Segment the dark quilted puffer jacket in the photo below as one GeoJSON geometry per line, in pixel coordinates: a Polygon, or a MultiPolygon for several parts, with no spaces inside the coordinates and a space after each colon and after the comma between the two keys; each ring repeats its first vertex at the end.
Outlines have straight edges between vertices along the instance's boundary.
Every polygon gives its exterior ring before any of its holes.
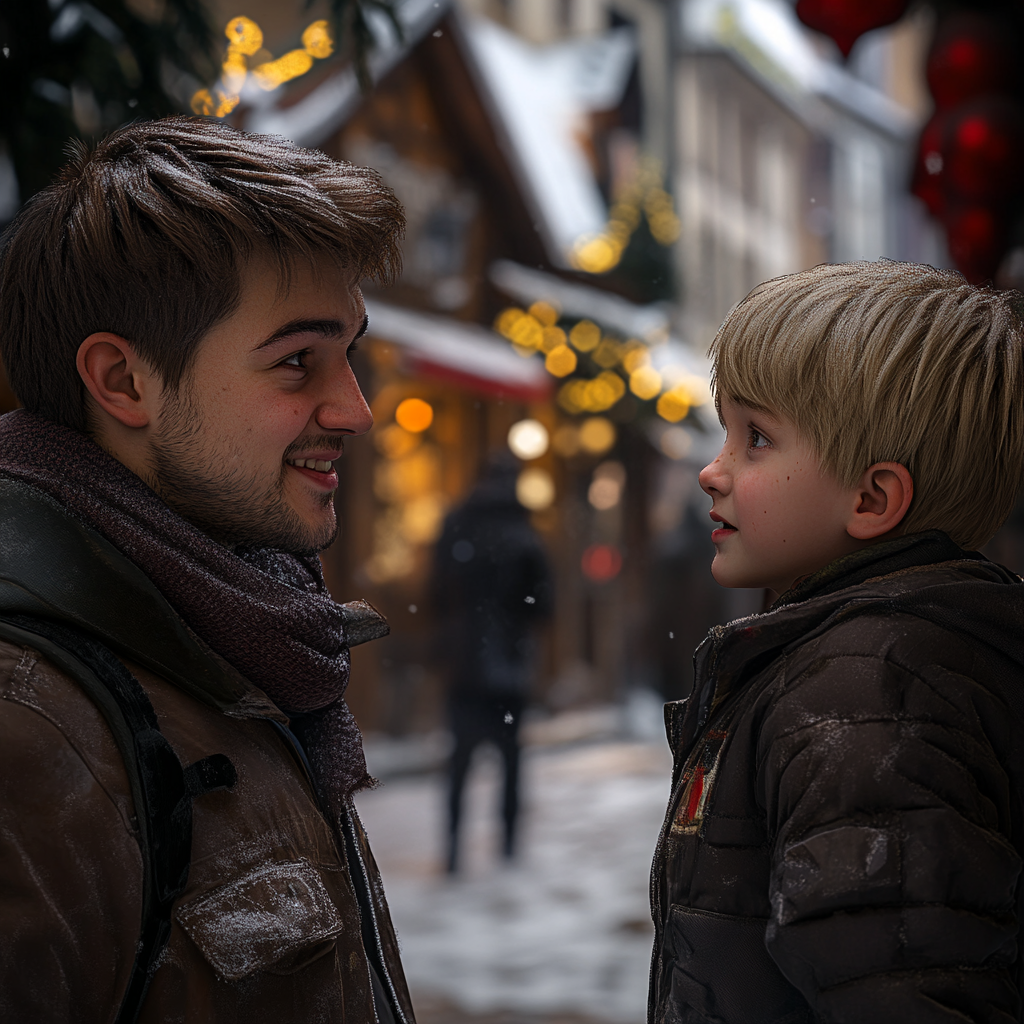
{"type": "Polygon", "coordinates": [[[839,560],[784,595],[769,611],[716,628],[697,651],[693,696],[665,707],[669,738],[675,757],[673,791],[652,871],[652,903],[656,929],[649,1014],[652,1024],[789,1024],[818,1021],[858,1024],[956,1024],[1021,1020],[1020,876],[1024,846],[1024,580],[988,560],[959,550],[943,533],[931,532],[884,543],[839,560]]]}

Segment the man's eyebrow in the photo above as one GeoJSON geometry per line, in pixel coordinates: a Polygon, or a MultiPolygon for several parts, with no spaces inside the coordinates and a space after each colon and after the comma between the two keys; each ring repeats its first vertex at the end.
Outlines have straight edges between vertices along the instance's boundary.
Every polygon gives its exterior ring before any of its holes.
{"type": "MultiPolygon", "coordinates": [[[[312,333],[321,337],[331,339],[342,338],[346,333],[348,328],[344,321],[333,319],[297,319],[283,325],[256,346],[253,351],[258,351],[286,340],[296,335],[312,333]]],[[[355,337],[359,339],[366,330],[368,325],[368,318],[364,316],[363,322],[355,337]]]]}

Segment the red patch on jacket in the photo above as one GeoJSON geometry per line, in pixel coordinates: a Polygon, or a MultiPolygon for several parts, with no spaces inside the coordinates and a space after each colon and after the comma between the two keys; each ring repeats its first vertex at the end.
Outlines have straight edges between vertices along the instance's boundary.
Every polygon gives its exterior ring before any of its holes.
{"type": "Polygon", "coordinates": [[[689,760],[683,772],[677,807],[673,820],[673,831],[685,833],[694,833],[699,829],[703,819],[707,801],[715,780],[727,731],[709,730],[689,760]]]}

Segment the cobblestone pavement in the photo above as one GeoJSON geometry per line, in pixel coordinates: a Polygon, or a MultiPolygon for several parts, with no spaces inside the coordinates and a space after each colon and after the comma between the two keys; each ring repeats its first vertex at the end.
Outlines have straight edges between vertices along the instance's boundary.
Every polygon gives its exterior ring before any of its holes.
{"type": "Polygon", "coordinates": [[[608,742],[526,750],[524,761],[524,814],[521,855],[511,867],[498,863],[495,856],[499,773],[496,759],[480,758],[467,793],[466,871],[451,880],[441,872],[443,778],[438,774],[395,779],[356,798],[383,875],[420,1024],[640,1024],[645,1020],[647,980],[652,934],[648,905],[649,865],[667,799],[670,765],[664,743],[608,742]]]}

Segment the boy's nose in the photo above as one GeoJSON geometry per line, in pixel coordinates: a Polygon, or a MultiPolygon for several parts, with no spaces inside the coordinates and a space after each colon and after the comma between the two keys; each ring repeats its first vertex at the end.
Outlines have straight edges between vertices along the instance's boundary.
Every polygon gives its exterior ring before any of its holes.
{"type": "Polygon", "coordinates": [[[700,471],[698,478],[700,488],[710,495],[712,492],[725,493],[726,487],[726,476],[722,462],[723,462],[721,453],[715,460],[700,471]]]}

